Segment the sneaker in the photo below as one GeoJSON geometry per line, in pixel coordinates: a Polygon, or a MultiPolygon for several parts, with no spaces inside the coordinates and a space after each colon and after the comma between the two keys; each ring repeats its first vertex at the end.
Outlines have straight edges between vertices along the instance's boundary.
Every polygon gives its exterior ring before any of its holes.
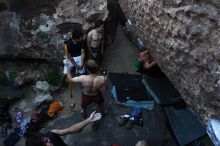
{"type": "Polygon", "coordinates": [[[134,117],[131,117],[128,122],[127,125],[127,129],[131,129],[133,127],[134,121],[134,117]]]}
{"type": "Polygon", "coordinates": [[[126,115],[128,114],[120,116],[119,122],[119,126],[121,126],[125,124],[129,119],[130,115],[126,115]]]}

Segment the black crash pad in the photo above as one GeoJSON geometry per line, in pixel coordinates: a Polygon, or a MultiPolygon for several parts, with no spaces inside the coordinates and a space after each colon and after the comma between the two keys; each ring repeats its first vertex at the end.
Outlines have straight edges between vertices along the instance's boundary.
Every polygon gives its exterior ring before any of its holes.
{"type": "Polygon", "coordinates": [[[165,114],[169,122],[170,127],[172,131],[175,136],[177,141],[180,146],[183,146],[192,142],[205,135],[206,135],[206,131],[202,124],[200,122],[192,113],[187,107],[184,101],[178,102],[176,103],[172,102],[176,99],[178,99],[182,96],[180,94],[175,88],[166,76],[164,75],[160,77],[155,77],[150,75],[144,74],[143,76],[143,80],[142,80],[149,93],[154,99],[156,103],[162,105],[167,105],[164,107],[165,113],[165,114]],[[173,103],[174,104],[169,104],[169,103],[173,103]]]}
{"type": "Polygon", "coordinates": [[[200,122],[192,113],[188,108],[177,109],[176,110],[174,106],[169,106],[171,107],[165,107],[164,109],[171,128],[173,133],[175,136],[177,141],[180,146],[184,146],[192,142],[205,135],[206,135],[206,131],[204,127],[200,122]]]}
{"type": "Polygon", "coordinates": [[[154,99],[157,104],[165,104],[170,103],[173,99],[178,98],[181,96],[179,92],[177,91],[173,85],[165,75],[161,77],[156,77],[144,74],[143,76],[143,80],[142,80],[149,93],[154,99]]]}
{"type": "Polygon", "coordinates": [[[135,75],[124,73],[109,73],[109,77],[111,81],[113,86],[115,86],[116,91],[118,100],[120,102],[125,102],[129,99],[129,100],[142,101],[147,101],[152,100],[148,95],[148,94],[145,87],[144,86],[141,80],[142,80],[142,77],[139,75],[135,75]],[[127,98],[128,96],[129,98],[127,98]]]}

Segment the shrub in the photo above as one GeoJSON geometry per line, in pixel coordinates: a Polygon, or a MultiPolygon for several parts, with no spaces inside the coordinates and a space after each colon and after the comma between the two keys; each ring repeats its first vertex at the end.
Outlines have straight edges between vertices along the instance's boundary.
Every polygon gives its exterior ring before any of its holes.
{"type": "Polygon", "coordinates": [[[52,69],[49,69],[46,74],[45,79],[49,84],[55,85],[59,85],[61,78],[61,76],[56,72],[52,69]]]}
{"type": "Polygon", "coordinates": [[[4,72],[0,72],[0,83],[5,85],[9,85],[10,83],[10,82],[7,78],[5,73],[4,72]]]}
{"type": "Polygon", "coordinates": [[[12,69],[8,71],[8,75],[7,76],[5,72],[0,72],[0,83],[4,84],[5,85],[10,85],[11,82],[17,77],[18,73],[19,72],[15,70],[17,69],[12,69]]]}

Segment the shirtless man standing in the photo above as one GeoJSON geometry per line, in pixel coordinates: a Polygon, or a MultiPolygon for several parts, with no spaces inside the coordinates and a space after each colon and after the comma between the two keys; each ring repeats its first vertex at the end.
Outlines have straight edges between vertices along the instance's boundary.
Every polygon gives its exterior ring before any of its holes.
{"type": "Polygon", "coordinates": [[[83,75],[76,77],[71,78],[71,74],[68,66],[67,65],[68,71],[67,76],[69,81],[71,82],[82,83],[83,87],[84,87],[81,93],[81,107],[83,111],[82,110],[82,115],[84,119],[86,118],[86,114],[87,106],[91,103],[95,103],[98,105],[98,109],[103,115],[103,106],[104,98],[102,97],[101,90],[104,87],[106,87],[106,82],[107,78],[105,76],[101,76],[97,75],[97,69],[98,71],[97,63],[93,60],[87,60],[85,64],[85,67],[89,73],[89,75],[83,75]]]}
{"type": "Polygon", "coordinates": [[[95,23],[95,29],[91,30],[88,34],[87,39],[88,53],[89,59],[94,59],[98,64],[99,66],[101,63],[101,58],[103,54],[104,48],[104,41],[103,37],[104,29],[104,22],[100,20],[97,20],[95,23]]]}

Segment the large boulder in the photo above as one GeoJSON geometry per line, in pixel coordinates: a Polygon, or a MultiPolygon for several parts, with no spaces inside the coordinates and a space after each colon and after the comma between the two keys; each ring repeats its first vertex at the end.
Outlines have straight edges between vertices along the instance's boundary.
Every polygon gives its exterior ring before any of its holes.
{"type": "Polygon", "coordinates": [[[11,1],[3,1],[2,4],[6,3],[2,8],[0,12],[0,20],[1,18],[0,27],[0,58],[9,59],[35,59],[46,60],[51,62],[60,63],[62,62],[63,52],[63,35],[70,32],[76,28],[83,28],[86,32],[94,26],[94,22],[98,19],[105,20],[108,16],[107,4],[107,0],[59,0],[55,1],[43,0],[38,1],[30,0],[21,0],[15,1],[9,0],[11,1]]]}
{"type": "Polygon", "coordinates": [[[22,96],[24,92],[25,91],[19,90],[14,90],[9,86],[4,85],[0,84],[0,106],[5,105],[10,105],[12,104],[16,101],[22,98],[22,96]]]}
{"type": "Polygon", "coordinates": [[[21,87],[25,87],[25,85],[29,85],[34,83],[39,80],[43,79],[44,76],[42,72],[37,70],[35,71],[33,71],[29,69],[30,70],[21,71],[23,72],[18,73],[18,75],[13,79],[12,86],[15,90],[18,89],[23,88],[21,87]]]}
{"type": "Polygon", "coordinates": [[[118,0],[124,12],[134,25],[134,29],[144,42],[146,47],[151,53],[161,68],[179,91],[184,99],[198,117],[206,124],[211,117],[216,117],[220,118],[220,98],[218,81],[220,78],[220,33],[219,29],[220,25],[220,2],[216,0],[204,1],[161,0],[118,0]]]}
{"type": "Polygon", "coordinates": [[[33,106],[36,108],[40,106],[45,103],[50,103],[53,99],[53,97],[50,92],[50,84],[49,86],[48,82],[44,81],[40,81],[36,82],[35,88],[34,88],[36,92],[36,96],[34,98],[33,102],[33,106]]]}

